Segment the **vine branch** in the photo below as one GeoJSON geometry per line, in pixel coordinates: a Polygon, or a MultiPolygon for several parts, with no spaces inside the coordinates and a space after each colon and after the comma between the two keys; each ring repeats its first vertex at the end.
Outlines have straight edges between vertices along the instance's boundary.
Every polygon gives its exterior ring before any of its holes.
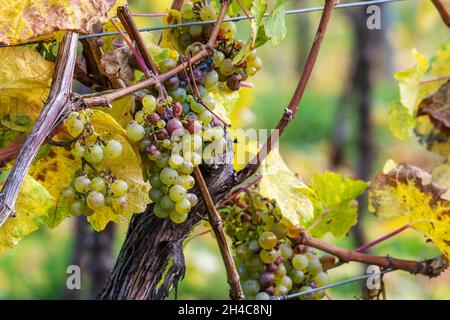
{"type": "Polygon", "coordinates": [[[50,92],[47,102],[42,110],[36,123],[21,148],[16,161],[6,180],[0,195],[0,226],[4,224],[9,217],[17,215],[14,210],[17,197],[23,182],[36,155],[41,146],[52,132],[60,120],[65,111],[72,108],[73,104],[70,98],[75,64],[78,39],[78,33],[69,32],[64,38],[59,48],[57,59],[50,92]]]}
{"type": "Polygon", "coordinates": [[[338,2],[338,0],[325,0],[325,4],[319,24],[316,33],[316,35],[310,50],[302,72],[301,76],[291,100],[288,106],[285,110],[275,129],[267,139],[265,143],[261,148],[258,153],[247,165],[243,170],[241,174],[241,181],[245,180],[256,172],[262,162],[270,152],[274,144],[278,142],[279,138],[282,134],[290,122],[294,119],[296,115],[305,90],[317,59],[331,16],[333,9],[338,2]]]}
{"type": "Polygon", "coordinates": [[[432,0],[432,2],[436,8],[440,15],[444,23],[450,28],[450,12],[447,6],[440,0],[432,0]]]}
{"type": "Polygon", "coordinates": [[[234,300],[240,300],[244,298],[244,295],[240,283],[240,279],[231,254],[226,238],[220,215],[217,210],[212,199],[207,186],[200,170],[197,166],[194,170],[194,177],[207,210],[210,224],[216,237],[219,248],[226,270],[228,282],[230,286],[230,297],[234,300]]]}

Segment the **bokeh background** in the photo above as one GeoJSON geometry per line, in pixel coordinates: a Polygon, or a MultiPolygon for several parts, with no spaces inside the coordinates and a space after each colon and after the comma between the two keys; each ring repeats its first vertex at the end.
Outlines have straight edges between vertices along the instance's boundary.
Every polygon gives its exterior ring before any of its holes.
{"type": "MultiPolygon", "coordinates": [[[[408,142],[396,140],[389,132],[387,121],[387,104],[398,96],[398,86],[392,76],[394,72],[413,66],[414,61],[410,53],[413,47],[430,57],[437,48],[449,38],[448,30],[428,0],[407,0],[382,5],[381,30],[368,30],[365,23],[367,16],[364,8],[341,10],[335,12],[324,44],[297,117],[287,130],[281,141],[280,150],[289,167],[306,180],[315,172],[330,169],[340,171],[355,177],[367,179],[380,170],[387,159],[417,165],[429,170],[440,160],[424,149],[412,137],[408,142]]],[[[111,267],[122,243],[126,229],[125,225],[109,226],[104,233],[96,236],[82,218],[67,220],[54,230],[42,229],[23,240],[16,248],[0,256],[0,299],[92,299],[103,284],[107,269],[111,267]],[[75,263],[82,265],[82,289],[78,291],[66,291],[67,266],[75,263]]],[[[264,61],[264,67],[252,81],[253,89],[243,88],[238,108],[234,114],[234,124],[241,127],[272,128],[289,101],[313,37],[321,13],[316,12],[287,16],[288,35],[278,47],[265,46],[257,51],[264,61]]],[[[217,247],[206,226],[201,224],[185,246],[187,272],[178,289],[178,299],[227,299],[228,293],[225,272],[217,247]]],[[[450,299],[450,270],[439,277],[431,280],[421,276],[413,276],[403,272],[395,272],[384,276],[387,299],[450,299]]],[[[409,230],[373,248],[374,253],[408,259],[423,259],[432,257],[439,252],[414,230],[409,230]]],[[[374,239],[398,227],[401,223],[379,223],[367,210],[362,210],[358,227],[355,233],[343,239],[325,238],[346,248],[356,248],[359,242],[374,239]]],[[[165,0],[153,1],[129,0],[132,12],[160,13],[170,6],[171,1],[165,0]]],[[[357,276],[365,271],[360,264],[352,263],[330,271],[332,283],[357,276]]],[[[358,299],[361,295],[361,284],[350,284],[327,291],[332,299],[358,299]]],[[[322,5],[322,1],[313,0],[289,1],[286,8],[314,7],[322,5]]],[[[161,24],[160,18],[136,18],[140,27],[161,24]]],[[[248,22],[244,21],[237,24],[241,38],[246,39],[249,31],[248,22]]]]}

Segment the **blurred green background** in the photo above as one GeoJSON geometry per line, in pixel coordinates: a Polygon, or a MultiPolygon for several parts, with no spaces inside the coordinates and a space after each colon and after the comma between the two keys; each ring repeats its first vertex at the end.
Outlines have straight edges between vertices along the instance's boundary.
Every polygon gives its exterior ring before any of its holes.
{"type": "MultiPolygon", "coordinates": [[[[336,10],[315,69],[303,100],[297,117],[287,130],[282,139],[280,149],[288,166],[307,181],[311,174],[332,167],[333,141],[336,115],[346,108],[344,130],[346,134],[344,158],[334,169],[356,177],[359,161],[358,140],[362,133],[358,126],[358,108],[350,103],[340,104],[341,97],[348,85],[352,65],[358,52],[355,43],[354,29],[362,26],[352,24],[351,16],[365,13],[360,10],[336,10]]],[[[380,33],[378,50],[371,55],[375,60],[371,77],[373,86],[372,113],[374,151],[372,172],[379,172],[387,159],[418,165],[429,170],[440,160],[422,148],[413,138],[406,142],[397,140],[389,133],[387,121],[387,103],[398,96],[398,87],[392,76],[393,72],[410,67],[415,63],[410,53],[414,47],[429,57],[448,37],[448,30],[428,0],[408,0],[395,3],[383,5],[381,30],[371,31],[380,33]]],[[[243,88],[241,102],[234,120],[244,127],[272,128],[288,103],[295,87],[302,64],[313,37],[320,13],[297,14],[287,17],[288,36],[277,48],[268,44],[257,51],[264,60],[264,68],[251,80],[254,85],[252,89],[243,88]]],[[[22,241],[16,248],[0,256],[0,299],[57,299],[69,296],[66,290],[66,268],[73,260],[75,220],[67,220],[54,230],[41,229],[22,241]]],[[[193,232],[194,238],[187,243],[185,252],[187,268],[186,276],[178,290],[178,299],[227,299],[228,291],[224,268],[214,240],[209,234],[200,235],[207,227],[201,226],[193,232]]],[[[422,276],[413,276],[401,271],[385,275],[387,299],[450,299],[450,270],[435,279],[430,280],[422,276]]],[[[423,259],[432,257],[438,253],[432,244],[428,244],[422,236],[413,230],[409,230],[377,246],[372,250],[378,254],[408,259],[423,259]]],[[[399,223],[384,224],[377,222],[371,214],[363,212],[360,221],[366,240],[375,239],[398,227],[399,223]]],[[[135,0],[130,2],[132,12],[161,13],[170,5],[171,1],[149,1],[135,0]]],[[[361,296],[361,284],[351,284],[327,291],[332,299],[353,299],[361,296]]],[[[360,265],[352,263],[330,271],[332,282],[348,279],[364,272],[360,265]]],[[[322,5],[322,0],[288,1],[288,8],[312,7],[322,5]]],[[[127,226],[122,225],[117,228],[114,249],[118,254],[127,226]]],[[[326,239],[348,248],[355,248],[355,244],[351,237],[337,240],[327,236],[326,239]]],[[[76,298],[92,298],[88,283],[83,280],[81,292],[77,292],[76,298]]],[[[160,25],[159,18],[137,18],[139,26],[160,25]]],[[[244,21],[237,24],[243,40],[248,36],[248,22],[244,21]]],[[[101,256],[92,256],[93,261],[101,256]]]]}

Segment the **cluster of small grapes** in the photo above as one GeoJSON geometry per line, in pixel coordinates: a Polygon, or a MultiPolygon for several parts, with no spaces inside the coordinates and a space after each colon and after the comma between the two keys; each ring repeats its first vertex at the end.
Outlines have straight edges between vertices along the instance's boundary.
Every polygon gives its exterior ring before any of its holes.
{"type": "Polygon", "coordinates": [[[78,216],[83,214],[87,216],[91,215],[96,211],[104,207],[104,206],[112,208],[113,212],[119,213],[126,206],[127,202],[126,194],[128,190],[128,186],[126,182],[122,180],[116,179],[107,171],[95,174],[82,169],[73,180],[70,186],[62,190],[61,195],[66,200],[71,201],[70,208],[71,215],[78,216]]]}
{"type": "Polygon", "coordinates": [[[220,122],[191,95],[182,87],[178,87],[176,93],[169,91],[169,97],[163,101],[159,101],[151,94],[144,96],[142,100],[142,109],[134,114],[134,120],[129,123],[126,130],[130,139],[138,144],[140,150],[149,167],[148,172],[149,181],[152,187],[149,193],[150,199],[155,203],[154,210],[155,215],[161,218],[169,218],[175,223],[181,223],[186,220],[189,212],[198,202],[197,195],[187,192],[195,186],[195,180],[192,175],[195,166],[199,165],[202,161],[213,162],[216,156],[223,153],[226,148],[225,132],[220,122]]]}
{"type": "Polygon", "coordinates": [[[77,140],[71,145],[71,154],[78,159],[82,159],[91,164],[97,164],[106,159],[110,160],[119,158],[122,153],[122,146],[119,141],[112,139],[106,142],[99,136],[95,132],[92,126],[89,124],[90,120],[90,112],[71,112],[71,113],[65,122],[65,126],[70,135],[77,140]]]}
{"type": "MultiPolygon", "coordinates": [[[[232,238],[235,255],[235,260],[240,277],[243,290],[247,299],[266,300],[273,296],[283,296],[294,293],[306,291],[329,284],[329,277],[322,264],[331,257],[327,255],[320,258],[308,247],[296,243],[302,228],[289,226],[285,223],[275,203],[261,197],[253,188],[251,191],[241,194],[233,204],[221,209],[227,234],[232,238]]],[[[322,290],[302,295],[299,299],[322,299],[326,293],[322,290]]]]}
{"type": "MultiPolygon", "coordinates": [[[[230,21],[224,21],[220,27],[218,37],[218,43],[213,55],[214,69],[208,72],[205,76],[205,86],[209,87],[213,84],[219,81],[225,83],[232,90],[239,90],[242,81],[245,81],[248,77],[256,74],[262,68],[262,62],[261,58],[257,56],[255,50],[250,51],[246,58],[234,64],[233,60],[241,49],[246,45],[244,41],[236,39],[236,26],[234,22],[230,21]]],[[[207,43],[215,24],[205,24],[203,25],[193,25],[180,28],[178,39],[179,46],[184,50],[186,56],[195,55],[200,49],[203,43],[207,43]]],[[[191,3],[185,3],[181,8],[181,14],[182,22],[206,21],[215,20],[218,14],[215,8],[201,0],[195,0],[191,3]]]]}

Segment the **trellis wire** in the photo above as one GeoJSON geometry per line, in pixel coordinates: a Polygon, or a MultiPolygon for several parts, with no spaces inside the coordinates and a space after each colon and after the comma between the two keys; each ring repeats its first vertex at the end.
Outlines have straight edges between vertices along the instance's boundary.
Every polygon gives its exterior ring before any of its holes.
{"type": "MultiPolygon", "coordinates": [[[[177,24],[163,26],[163,25],[152,27],[139,28],[138,31],[141,32],[159,31],[160,30],[173,29],[183,27],[199,25],[214,24],[217,20],[209,20],[205,21],[196,21],[177,24]]],[[[373,0],[369,1],[362,1],[350,3],[340,4],[336,5],[334,9],[345,9],[364,6],[397,2],[406,0],[373,0]]],[[[318,7],[314,7],[298,9],[288,10],[284,11],[286,15],[290,15],[306,13],[318,11],[322,11],[324,9],[323,5],[318,7]]],[[[118,35],[118,32],[105,32],[101,33],[96,33],[84,35],[80,35],[78,39],[83,39],[99,37],[110,36],[118,35]]],[[[244,16],[225,18],[224,21],[231,21],[235,22],[254,18],[254,16],[244,16]]],[[[12,46],[19,46],[36,44],[42,41],[31,41],[29,42],[17,45],[11,45],[12,46]]],[[[10,46],[10,45],[0,45],[0,48],[10,46]]],[[[266,17],[270,14],[265,13],[264,17],[266,17]]]]}
{"type": "Polygon", "coordinates": [[[272,300],[286,300],[299,297],[305,295],[319,291],[331,288],[340,286],[351,283],[356,282],[367,279],[367,278],[375,276],[380,276],[390,272],[397,271],[396,269],[387,269],[380,272],[375,273],[371,273],[359,276],[339,282],[320,287],[305,291],[292,294],[285,296],[273,296],[269,299],[272,300]]]}

